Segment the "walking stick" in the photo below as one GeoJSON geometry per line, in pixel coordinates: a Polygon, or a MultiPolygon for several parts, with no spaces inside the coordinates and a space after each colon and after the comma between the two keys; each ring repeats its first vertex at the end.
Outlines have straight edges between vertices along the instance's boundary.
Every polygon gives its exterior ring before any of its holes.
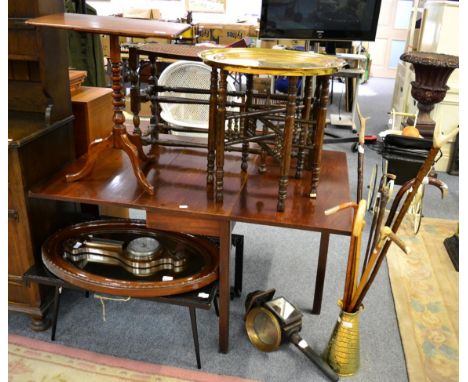
{"type": "Polygon", "coordinates": [[[394,180],[397,179],[395,175],[387,173],[383,175],[380,182],[379,189],[377,197],[378,205],[378,210],[376,214],[374,210],[373,221],[372,219],[371,228],[369,232],[368,244],[366,249],[365,256],[363,263],[362,272],[363,272],[367,264],[370,255],[375,247],[378,240],[380,231],[385,213],[385,209],[393,189],[394,180]]]}
{"type": "Polygon", "coordinates": [[[385,256],[385,254],[381,251],[384,244],[388,239],[394,242],[407,254],[409,254],[410,250],[393,232],[388,226],[385,226],[380,229],[379,240],[376,246],[373,250],[372,254],[367,265],[363,270],[361,278],[358,286],[356,291],[353,295],[352,301],[350,305],[350,312],[354,312],[358,310],[360,305],[356,305],[360,295],[361,294],[368,279],[370,273],[380,256],[385,256]]]}
{"type": "Polygon", "coordinates": [[[356,108],[358,115],[360,124],[360,128],[358,138],[358,170],[357,195],[357,203],[362,199],[363,181],[364,154],[365,137],[366,121],[371,117],[363,117],[360,111],[359,103],[356,103],[356,108]]]}
{"type": "MultiPolygon", "coordinates": [[[[395,234],[397,232],[417,192],[419,187],[431,169],[433,162],[440,150],[442,146],[446,143],[458,133],[459,129],[457,128],[453,130],[445,136],[441,135],[439,124],[434,131],[433,146],[430,150],[426,159],[421,166],[414,180],[412,191],[408,195],[392,226],[392,230],[395,234]]],[[[387,241],[382,250],[383,255],[379,256],[366,284],[365,284],[354,305],[354,308],[361,305],[362,301],[375,278],[378,271],[385,256],[388,251],[391,242],[387,241]]]]}
{"type": "Polygon", "coordinates": [[[347,208],[351,207],[355,209],[353,220],[353,227],[350,242],[345,282],[343,296],[343,309],[347,311],[346,309],[351,302],[352,295],[357,286],[358,274],[358,268],[360,257],[360,249],[362,234],[365,224],[366,200],[362,200],[357,204],[353,202],[344,203],[338,206],[332,208],[325,211],[325,215],[330,215],[347,208]]]}
{"type": "MultiPolygon", "coordinates": [[[[399,190],[395,197],[394,202],[393,202],[388,216],[385,225],[391,226],[393,220],[397,210],[399,204],[402,198],[407,191],[413,187],[416,178],[413,178],[404,183],[399,190]]],[[[432,177],[426,177],[423,181],[424,184],[429,184],[437,187],[441,191],[441,195],[442,199],[447,195],[448,191],[448,186],[442,181],[436,178],[432,177]]]]}

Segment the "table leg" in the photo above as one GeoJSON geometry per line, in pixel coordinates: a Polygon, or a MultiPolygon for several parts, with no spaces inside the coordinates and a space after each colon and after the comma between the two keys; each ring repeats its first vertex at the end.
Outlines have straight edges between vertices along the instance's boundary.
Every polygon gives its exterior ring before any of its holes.
{"type": "Polygon", "coordinates": [[[319,106],[314,137],[314,149],[312,155],[312,176],[310,196],[312,198],[317,198],[317,190],[320,174],[320,170],[322,155],[322,147],[326,122],[327,107],[329,99],[329,90],[330,76],[317,77],[317,86],[320,86],[320,93],[319,106]]]}
{"type": "Polygon", "coordinates": [[[220,231],[219,235],[220,243],[219,274],[219,351],[227,354],[229,346],[229,316],[230,294],[230,275],[229,270],[231,242],[231,221],[220,222],[220,231]]]}
{"type": "MultiPolygon", "coordinates": [[[[310,122],[311,111],[312,97],[312,77],[308,76],[305,80],[304,91],[304,97],[303,99],[304,107],[301,114],[301,118],[303,121],[310,122]]],[[[300,179],[302,175],[304,167],[305,154],[305,150],[302,146],[298,151],[296,171],[295,178],[300,179]]],[[[306,123],[301,124],[300,145],[307,145],[309,125],[306,123]]]]}
{"type": "Polygon", "coordinates": [[[129,76],[131,85],[130,92],[130,108],[132,112],[133,116],[133,123],[134,127],[133,134],[141,136],[140,122],[140,118],[139,114],[141,109],[140,92],[140,88],[138,78],[138,61],[139,57],[138,52],[136,46],[130,46],[128,53],[129,57],[128,61],[129,69],[129,76]]]}
{"type": "Polygon", "coordinates": [[[56,286],[55,288],[54,295],[53,316],[52,326],[51,335],[51,341],[55,341],[56,330],[57,324],[59,307],[60,303],[60,299],[62,291],[62,287],[56,286]]]}
{"type": "Polygon", "coordinates": [[[194,344],[195,351],[197,364],[197,368],[201,370],[201,362],[200,357],[199,342],[197,325],[196,316],[196,309],[193,307],[189,307],[190,316],[191,320],[191,325],[192,333],[194,344]]]}
{"type": "MultiPolygon", "coordinates": [[[[250,111],[252,105],[253,91],[253,74],[246,74],[247,81],[246,86],[246,92],[245,111],[248,112],[250,111]]],[[[249,151],[249,142],[245,140],[242,144],[242,157],[241,170],[246,171],[248,167],[248,163],[247,163],[249,151]]],[[[252,125],[251,124],[255,123],[255,120],[247,117],[244,122],[244,128],[242,134],[244,139],[248,138],[249,134],[247,130],[255,131],[255,127],[251,129],[252,125]]]]}
{"type": "Polygon", "coordinates": [[[326,271],[326,267],[330,233],[321,233],[320,245],[318,263],[317,268],[314,299],[312,310],[312,314],[320,314],[321,310],[321,306],[323,293],[324,282],[326,271]]]}
{"type": "Polygon", "coordinates": [[[227,95],[226,91],[227,85],[227,71],[220,69],[220,76],[218,98],[218,107],[216,127],[216,181],[216,201],[221,202],[223,201],[223,197],[224,159],[224,149],[225,127],[226,103],[227,95]]]}
{"type": "Polygon", "coordinates": [[[113,132],[110,135],[103,139],[101,138],[97,139],[90,143],[88,147],[88,151],[85,164],[78,172],[70,174],[66,174],[65,178],[67,182],[73,182],[83,178],[90,174],[99,155],[105,150],[113,148],[114,141],[113,140],[113,132]]]}
{"type": "Polygon", "coordinates": [[[218,93],[217,95],[218,79],[218,72],[217,68],[213,67],[211,73],[210,93],[209,108],[209,118],[208,135],[207,176],[207,184],[211,184],[214,182],[215,168],[215,161],[216,139],[216,127],[217,105],[217,101],[218,93]]]}
{"type": "Polygon", "coordinates": [[[244,235],[233,235],[232,239],[235,246],[235,273],[234,290],[234,294],[237,298],[241,296],[243,280],[243,266],[244,244],[244,235]]]}
{"type": "Polygon", "coordinates": [[[159,138],[160,109],[160,107],[158,100],[158,93],[157,89],[158,83],[158,68],[157,57],[152,54],[149,55],[150,69],[150,76],[149,80],[150,88],[150,106],[151,114],[149,128],[151,136],[151,141],[157,141],[159,138]]]}
{"type": "Polygon", "coordinates": [[[285,207],[285,201],[287,194],[288,178],[290,166],[293,134],[295,120],[297,89],[297,77],[288,77],[288,97],[286,111],[285,124],[281,151],[282,153],[281,158],[280,175],[277,210],[280,212],[284,211],[285,207]]]}
{"type": "Polygon", "coordinates": [[[306,157],[305,164],[307,170],[312,170],[313,154],[315,150],[314,144],[316,131],[317,121],[318,116],[320,93],[321,87],[321,83],[316,77],[314,94],[312,104],[310,123],[308,131],[307,144],[312,146],[312,151],[311,149],[306,157]]]}

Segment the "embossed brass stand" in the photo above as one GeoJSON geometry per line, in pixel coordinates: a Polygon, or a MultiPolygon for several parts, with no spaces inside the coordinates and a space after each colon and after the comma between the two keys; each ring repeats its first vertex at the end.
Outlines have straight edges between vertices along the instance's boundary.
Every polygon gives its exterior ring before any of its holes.
{"type": "MultiPolygon", "coordinates": [[[[348,313],[342,310],[340,314],[331,336],[323,357],[339,376],[350,376],[355,374],[358,370],[360,366],[360,335],[359,322],[361,309],[353,313],[348,313]]],[[[342,300],[337,304],[342,308],[342,300]]]]}

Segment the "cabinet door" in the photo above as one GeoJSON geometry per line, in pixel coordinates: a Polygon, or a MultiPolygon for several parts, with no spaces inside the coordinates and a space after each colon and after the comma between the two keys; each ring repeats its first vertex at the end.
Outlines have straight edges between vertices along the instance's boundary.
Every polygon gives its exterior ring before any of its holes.
{"type": "Polygon", "coordinates": [[[34,259],[26,207],[24,191],[17,150],[15,149],[9,149],[8,162],[8,206],[9,210],[8,229],[8,278],[9,282],[8,295],[9,303],[22,306],[36,307],[40,307],[40,298],[39,289],[34,284],[27,288],[22,281],[22,276],[34,263],[34,259]]]}

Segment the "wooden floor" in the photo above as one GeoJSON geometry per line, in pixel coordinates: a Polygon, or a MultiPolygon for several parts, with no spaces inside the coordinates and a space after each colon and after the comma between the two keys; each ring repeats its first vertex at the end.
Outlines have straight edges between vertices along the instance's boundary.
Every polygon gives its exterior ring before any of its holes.
{"type": "Polygon", "coordinates": [[[413,235],[409,225],[403,225],[397,234],[411,247],[411,253],[406,257],[396,246],[392,246],[387,256],[391,285],[394,296],[396,310],[410,381],[458,381],[459,351],[459,273],[455,270],[443,244],[444,239],[452,236],[457,231],[457,221],[423,218],[422,225],[418,235],[413,235]]]}

